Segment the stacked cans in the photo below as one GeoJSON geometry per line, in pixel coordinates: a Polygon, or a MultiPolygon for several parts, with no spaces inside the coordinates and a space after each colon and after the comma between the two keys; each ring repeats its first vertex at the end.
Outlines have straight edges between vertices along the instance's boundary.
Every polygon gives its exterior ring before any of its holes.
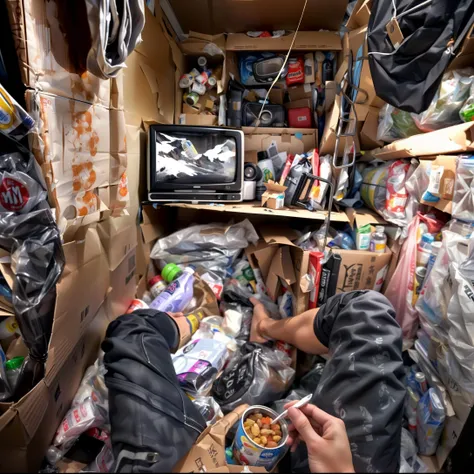
{"type": "Polygon", "coordinates": [[[184,102],[191,106],[197,105],[199,97],[205,95],[206,92],[217,86],[217,78],[207,66],[207,61],[206,57],[202,56],[197,59],[199,69],[194,68],[188,73],[182,75],[179,81],[179,87],[183,89],[188,89],[188,92],[183,95],[184,102]]]}

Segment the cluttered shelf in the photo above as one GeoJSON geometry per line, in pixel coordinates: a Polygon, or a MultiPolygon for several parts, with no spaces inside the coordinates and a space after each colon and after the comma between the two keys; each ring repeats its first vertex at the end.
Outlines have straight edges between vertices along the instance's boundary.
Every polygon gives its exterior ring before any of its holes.
{"type": "MultiPolygon", "coordinates": [[[[221,203],[201,204],[175,203],[165,204],[169,207],[176,207],[200,210],[208,210],[222,212],[245,214],[264,215],[271,215],[283,217],[293,217],[312,220],[319,220],[324,221],[328,215],[328,211],[310,211],[306,209],[276,209],[262,208],[260,202],[256,201],[251,202],[237,203],[231,203],[225,204],[221,203]]],[[[345,212],[333,212],[331,214],[331,221],[344,222],[351,222],[345,212]]]]}

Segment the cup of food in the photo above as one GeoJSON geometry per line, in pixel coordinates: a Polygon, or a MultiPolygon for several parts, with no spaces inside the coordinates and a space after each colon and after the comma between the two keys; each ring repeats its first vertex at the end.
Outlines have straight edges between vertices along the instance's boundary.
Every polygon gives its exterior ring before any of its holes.
{"type": "Polygon", "coordinates": [[[240,420],[233,445],[233,452],[236,462],[243,465],[262,466],[268,471],[272,470],[285,454],[287,450],[288,428],[287,422],[283,419],[274,424],[271,421],[279,416],[276,412],[264,406],[255,405],[248,408],[243,414],[240,420]]]}

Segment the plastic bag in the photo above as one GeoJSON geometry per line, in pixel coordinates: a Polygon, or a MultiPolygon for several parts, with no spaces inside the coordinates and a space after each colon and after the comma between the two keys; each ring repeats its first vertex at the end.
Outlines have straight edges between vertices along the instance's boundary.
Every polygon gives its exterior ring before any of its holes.
{"type": "Polygon", "coordinates": [[[186,265],[192,264],[196,266],[198,270],[202,269],[214,272],[221,278],[225,278],[228,268],[237,257],[239,253],[251,243],[257,243],[258,235],[249,220],[245,220],[240,223],[228,226],[220,224],[213,224],[193,226],[185,228],[157,241],[152,250],[150,257],[156,260],[162,260],[168,263],[174,263],[186,265]]]}
{"type": "Polygon", "coordinates": [[[445,72],[439,89],[428,109],[420,114],[412,114],[414,120],[416,125],[420,131],[425,133],[451,126],[461,123],[460,112],[466,102],[469,98],[471,87],[474,82],[474,68],[463,69],[445,72]]]}
{"type": "Polygon", "coordinates": [[[396,108],[391,105],[387,104],[379,111],[379,123],[377,133],[377,141],[381,141],[390,143],[396,140],[407,138],[422,133],[417,127],[414,119],[410,113],[396,108]]]}
{"type": "Polygon", "coordinates": [[[443,230],[442,233],[443,238],[442,245],[434,264],[416,304],[416,310],[434,326],[438,326],[447,331],[448,327],[447,315],[449,303],[453,294],[453,288],[452,284],[454,276],[451,272],[453,263],[457,265],[466,260],[468,248],[467,243],[469,239],[448,230],[443,230]]]}
{"type": "Polygon", "coordinates": [[[460,117],[462,121],[466,122],[470,122],[474,120],[474,82],[471,86],[470,91],[470,95],[468,99],[464,104],[460,111],[460,117]]]}
{"type": "Polygon", "coordinates": [[[449,272],[452,282],[453,295],[447,309],[447,317],[449,321],[449,330],[448,335],[450,355],[448,359],[452,376],[461,387],[469,392],[474,393],[474,237],[470,237],[469,244],[468,258],[461,261],[451,261],[449,265],[449,272]]]}
{"type": "MultiPolygon", "coordinates": [[[[410,433],[404,428],[402,428],[401,439],[401,445],[400,454],[401,466],[402,464],[402,460],[407,463],[407,465],[411,468],[413,464],[417,454],[418,450],[415,441],[410,433]]],[[[413,472],[412,470],[402,471],[405,472],[413,472]]]]}
{"type": "Polygon", "coordinates": [[[198,409],[201,414],[206,421],[207,426],[213,425],[217,421],[223,418],[224,416],[220,407],[213,397],[210,396],[206,397],[201,397],[191,398],[193,403],[198,409]]]}
{"type": "Polygon", "coordinates": [[[453,200],[452,216],[458,219],[469,222],[474,222],[474,156],[463,156],[458,159],[457,166],[455,185],[453,200]]]}
{"type": "Polygon", "coordinates": [[[423,396],[420,400],[417,410],[417,440],[420,454],[430,456],[435,454],[444,427],[445,415],[445,411],[442,403],[434,388],[430,388],[423,396]]]}
{"type": "Polygon", "coordinates": [[[33,129],[35,123],[31,116],[25,111],[5,89],[0,83],[0,132],[8,136],[17,140],[20,140],[33,129]]]}
{"type": "Polygon", "coordinates": [[[414,303],[416,303],[415,282],[416,255],[419,236],[419,227],[422,222],[426,225],[429,233],[438,233],[444,223],[418,213],[414,220],[408,225],[407,236],[400,253],[400,258],[391,280],[391,283],[384,294],[390,301],[394,307],[396,314],[396,318],[402,329],[404,339],[413,339],[418,328],[418,314],[414,307],[414,303]]]}
{"type": "Polygon", "coordinates": [[[193,339],[172,356],[173,365],[180,385],[184,390],[192,394],[196,394],[201,395],[206,393],[223,367],[228,358],[228,351],[225,343],[214,339],[193,339]]]}
{"type": "Polygon", "coordinates": [[[228,413],[240,405],[246,403],[250,405],[263,405],[281,398],[288,389],[293,381],[295,372],[290,366],[292,359],[282,352],[257,343],[245,343],[229,363],[221,377],[214,384],[212,393],[224,412],[228,413]]]}
{"type": "Polygon", "coordinates": [[[4,212],[27,213],[40,208],[48,208],[46,187],[42,177],[41,172],[32,154],[28,154],[28,158],[26,161],[21,153],[13,153],[0,156],[0,212],[4,212]]]}
{"type": "MultiPolygon", "coordinates": [[[[59,231],[50,209],[43,209],[26,214],[0,213],[0,246],[10,252],[15,275],[12,293],[12,300],[15,311],[15,316],[22,336],[30,354],[25,360],[15,388],[14,399],[19,399],[38,383],[44,377],[44,364],[46,360],[49,341],[51,336],[56,296],[56,284],[60,277],[64,266],[64,258],[59,231]]],[[[0,393],[0,401],[6,401],[5,394],[0,393]]]]}
{"type": "Polygon", "coordinates": [[[113,454],[111,449],[105,444],[102,449],[94,461],[79,472],[86,473],[94,473],[98,472],[102,473],[106,473],[110,472],[113,466],[114,460],[113,454]]]}

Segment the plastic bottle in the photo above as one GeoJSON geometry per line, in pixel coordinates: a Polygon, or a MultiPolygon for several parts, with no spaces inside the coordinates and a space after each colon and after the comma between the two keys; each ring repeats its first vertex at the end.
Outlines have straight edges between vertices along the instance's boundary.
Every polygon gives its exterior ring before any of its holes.
{"type": "Polygon", "coordinates": [[[428,389],[427,383],[425,375],[421,372],[417,372],[415,375],[415,378],[418,389],[421,395],[423,395],[428,389]]]}
{"type": "Polygon", "coordinates": [[[356,234],[356,240],[357,250],[369,250],[370,246],[371,234],[371,228],[369,224],[357,229],[356,234]]]}
{"type": "Polygon", "coordinates": [[[370,244],[370,251],[380,254],[384,254],[386,250],[387,237],[384,231],[384,226],[376,226],[376,229],[374,233],[372,233],[370,244]]]}
{"type": "Polygon", "coordinates": [[[430,256],[428,262],[426,269],[426,273],[424,278],[423,287],[425,286],[428,281],[429,277],[430,274],[434,265],[438,254],[442,246],[442,242],[437,241],[432,243],[432,251],[430,256]]]}
{"type": "Polygon", "coordinates": [[[151,303],[150,308],[153,309],[166,312],[182,312],[190,303],[193,297],[194,275],[195,269],[192,267],[186,267],[182,275],[177,279],[168,285],[168,287],[151,303]]]}
{"type": "Polygon", "coordinates": [[[23,362],[25,357],[18,356],[11,359],[7,361],[5,365],[6,373],[7,378],[10,386],[13,389],[16,385],[17,380],[20,373],[23,362]]]}
{"type": "Polygon", "coordinates": [[[162,278],[167,282],[170,283],[177,278],[182,274],[182,271],[180,267],[174,263],[170,263],[166,265],[165,266],[161,273],[162,278]]]}
{"type": "Polygon", "coordinates": [[[167,286],[165,282],[163,277],[159,275],[158,275],[150,279],[149,283],[150,291],[154,300],[161,292],[165,290],[167,286]]]}
{"type": "Polygon", "coordinates": [[[12,336],[16,333],[19,334],[19,329],[18,325],[14,316],[12,316],[7,318],[0,322],[0,340],[8,338],[12,336]]]}
{"type": "Polygon", "coordinates": [[[435,454],[444,427],[445,417],[445,411],[442,403],[434,388],[430,388],[423,396],[417,406],[417,438],[420,454],[428,456],[435,454]]]}
{"type": "Polygon", "coordinates": [[[434,242],[434,238],[433,234],[425,233],[422,237],[419,244],[418,245],[419,249],[421,249],[432,252],[431,251],[433,242],[434,242]]]}

